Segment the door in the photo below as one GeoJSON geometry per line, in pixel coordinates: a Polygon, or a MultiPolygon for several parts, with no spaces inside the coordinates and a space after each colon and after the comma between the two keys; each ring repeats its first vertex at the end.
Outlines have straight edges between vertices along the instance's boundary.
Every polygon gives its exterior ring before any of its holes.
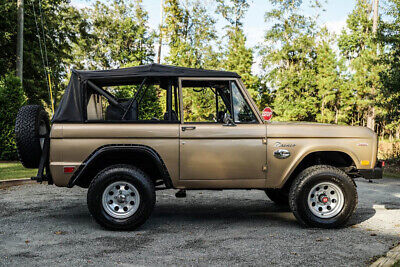
{"type": "MultiPolygon", "coordinates": [[[[195,79],[182,79],[180,83],[181,97],[181,106],[183,121],[180,128],[180,181],[227,180],[243,181],[258,180],[262,185],[266,177],[263,168],[266,163],[266,146],[263,141],[266,137],[266,127],[257,117],[245,97],[241,92],[235,80],[227,80],[195,79]],[[228,118],[232,118],[233,123],[226,123],[228,118]]],[[[245,181],[241,187],[246,187],[245,181]]]]}

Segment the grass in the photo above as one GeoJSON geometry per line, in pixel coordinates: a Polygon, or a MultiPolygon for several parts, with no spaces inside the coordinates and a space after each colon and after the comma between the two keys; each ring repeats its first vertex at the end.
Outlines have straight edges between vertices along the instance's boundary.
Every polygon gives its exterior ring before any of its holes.
{"type": "Polygon", "coordinates": [[[6,162],[4,163],[0,163],[0,180],[5,180],[23,178],[29,178],[33,176],[36,176],[38,170],[34,169],[27,169],[23,167],[21,163],[17,162],[6,162]]]}

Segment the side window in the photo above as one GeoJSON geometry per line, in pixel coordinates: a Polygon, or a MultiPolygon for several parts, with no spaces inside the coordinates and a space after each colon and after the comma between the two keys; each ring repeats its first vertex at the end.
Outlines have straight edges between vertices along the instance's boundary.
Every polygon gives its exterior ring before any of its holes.
{"type": "Polygon", "coordinates": [[[108,121],[113,122],[117,121],[140,122],[156,122],[161,121],[169,122],[169,118],[167,100],[167,90],[171,87],[171,99],[170,103],[171,109],[171,121],[179,121],[178,116],[176,86],[170,86],[163,80],[158,83],[144,84],[141,88],[139,84],[132,85],[112,86],[100,88],[97,91],[92,88],[88,88],[87,103],[87,121],[108,121]]]}
{"type": "Polygon", "coordinates": [[[230,114],[231,107],[230,101],[229,82],[227,81],[192,80],[182,80],[182,91],[183,107],[184,121],[190,123],[223,123],[224,114],[230,114]]]}
{"type": "Polygon", "coordinates": [[[234,122],[237,123],[256,123],[258,122],[255,116],[248,103],[245,99],[235,82],[231,82],[232,94],[232,98],[234,110],[233,112],[234,114],[234,122]]]}

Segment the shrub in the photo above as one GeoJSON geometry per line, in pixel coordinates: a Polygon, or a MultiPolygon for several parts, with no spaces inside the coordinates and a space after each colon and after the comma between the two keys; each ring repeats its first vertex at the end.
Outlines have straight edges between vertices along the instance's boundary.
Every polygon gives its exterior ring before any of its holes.
{"type": "Polygon", "coordinates": [[[8,73],[3,77],[0,78],[0,160],[13,160],[17,159],[17,156],[14,131],[15,119],[19,109],[25,102],[25,98],[23,90],[21,86],[20,80],[12,74],[8,73]]]}

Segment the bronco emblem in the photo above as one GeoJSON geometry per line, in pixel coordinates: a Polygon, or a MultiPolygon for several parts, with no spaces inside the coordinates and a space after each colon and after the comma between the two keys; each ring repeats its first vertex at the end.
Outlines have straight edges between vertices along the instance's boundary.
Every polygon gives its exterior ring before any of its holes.
{"type": "Polygon", "coordinates": [[[285,144],[278,142],[277,141],[274,145],[274,147],[294,147],[297,145],[295,144],[285,144]]]}

